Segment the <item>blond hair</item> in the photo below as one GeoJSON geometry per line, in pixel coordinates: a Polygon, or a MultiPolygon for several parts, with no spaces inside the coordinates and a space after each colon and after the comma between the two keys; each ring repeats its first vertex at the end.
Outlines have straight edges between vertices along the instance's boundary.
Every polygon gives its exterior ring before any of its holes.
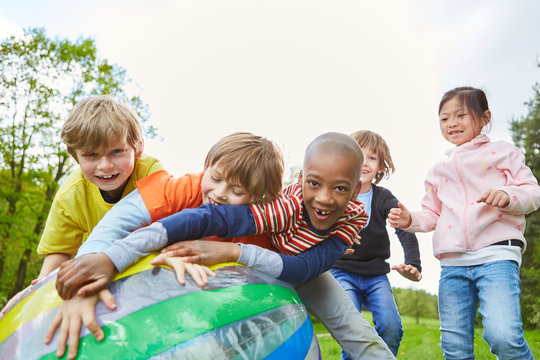
{"type": "Polygon", "coordinates": [[[128,143],[134,150],[136,154],[140,154],[143,149],[144,143],[142,126],[136,113],[128,106],[117,101],[111,95],[99,95],[101,96],[90,97],[78,102],[71,111],[67,119],[62,128],[61,137],[69,153],[77,162],[77,150],[82,151],[84,153],[91,153],[95,149],[103,146],[107,147],[112,139],[122,139],[128,143]]]}
{"type": "Polygon", "coordinates": [[[247,132],[237,132],[220,139],[209,151],[205,160],[205,170],[209,167],[220,167],[220,171],[226,181],[238,183],[244,187],[251,194],[253,203],[265,203],[274,200],[281,191],[284,166],[283,156],[278,146],[273,142],[263,137],[257,136],[247,132]]]}
{"type": "Polygon", "coordinates": [[[380,165],[382,171],[375,176],[375,184],[378,184],[384,177],[388,178],[393,171],[396,171],[391,157],[389,148],[386,142],[379,134],[366,130],[361,130],[353,133],[351,135],[357,142],[361,148],[364,147],[368,148],[379,157],[380,165]]]}

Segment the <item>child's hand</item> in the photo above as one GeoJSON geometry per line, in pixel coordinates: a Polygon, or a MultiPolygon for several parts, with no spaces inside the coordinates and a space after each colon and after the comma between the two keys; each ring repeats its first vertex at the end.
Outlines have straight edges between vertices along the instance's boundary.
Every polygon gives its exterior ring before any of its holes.
{"type": "Polygon", "coordinates": [[[510,198],[508,194],[501,190],[490,189],[482,194],[480,198],[477,200],[477,204],[483,202],[494,207],[504,208],[507,207],[510,202],[510,198]]]}
{"type": "Polygon", "coordinates": [[[418,282],[422,279],[422,275],[415,266],[412,265],[403,264],[396,266],[392,266],[392,270],[396,270],[397,271],[404,277],[412,281],[418,282]]]}
{"type": "Polygon", "coordinates": [[[208,276],[216,277],[216,273],[211,270],[205,266],[197,264],[187,263],[184,262],[181,257],[170,257],[166,254],[162,253],[152,260],[151,264],[155,266],[160,265],[167,265],[171,267],[175,271],[178,282],[182,285],[185,285],[185,275],[186,271],[191,276],[198,286],[203,287],[208,284],[208,276]]]}
{"type": "Polygon", "coordinates": [[[184,262],[197,263],[208,266],[225,262],[236,262],[240,256],[241,249],[239,245],[228,242],[205,240],[191,240],[178,242],[162,250],[162,253],[166,253],[169,257],[183,257],[184,262]]]}
{"type": "Polygon", "coordinates": [[[56,284],[56,288],[61,299],[69,299],[76,293],[80,296],[86,296],[98,293],[101,290],[105,289],[117,272],[111,260],[104,254],[89,254],[64,262],[59,269],[56,284]]]}
{"type": "Polygon", "coordinates": [[[68,359],[74,359],[77,355],[82,322],[94,336],[98,342],[104,340],[104,333],[96,321],[94,312],[95,306],[98,300],[102,301],[108,309],[115,310],[116,306],[114,298],[108,289],[100,291],[98,295],[92,295],[88,297],[84,297],[76,296],[70,300],[63,301],[58,312],[55,316],[46,334],[45,340],[45,344],[50,344],[56,331],[60,327],[56,356],[61,357],[64,355],[67,342],[69,336],[69,344],[68,359]]]}
{"type": "Polygon", "coordinates": [[[401,228],[407,228],[411,225],[412,219],[410,213],[407,209],[402,203],[398,202],[399,208],[392,208],[388,215],[388,222],[392,227],[396,228],[400,227],[401,228]]]}

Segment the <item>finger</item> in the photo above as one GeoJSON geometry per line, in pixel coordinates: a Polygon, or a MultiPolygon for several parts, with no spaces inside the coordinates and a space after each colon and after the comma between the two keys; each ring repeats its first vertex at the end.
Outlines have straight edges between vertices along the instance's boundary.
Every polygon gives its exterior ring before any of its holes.
{"type": "Polygon", "coordinates": [[[407,211],[407,208],[400,202],[398,202],[398,204],[399,208],[403,211],[407,211]]]}
{"type": "Polygon", "coordinates": [[[35,285],[39,280],[40,279],[35,279],[31,281],[31,285],[35,285]]]}
{"type": "Polygon", "coordinates": [[[204,287],[207,283],[207,278],[199,269],[198,265],[194,264],[186,264],[186,269],[190,268],[189,269],[188,273],[190,274],[192,278],[199,287],[204,287]],[[205,280],[206,277],[206,282],[205,280]]]}
{"type": "Polygon", "coordinates": [[[96,340],[100,342],[104,339],[104,334],[101,328],[98,324],[95,318],[95,315],[93,309],[89,312],[85,312],[83,315],[83,321],[88,330],[92,333],[96,340]]]}
{"type": "Polygon", "coordinates": [[[65,353],[69,328],[69,324],[67,320],[63,319],[62,322],[58,336],[57,347],[57,351],[56,356],[58,357],[62,357],[65,353]]]}
{"type": "Polygon", "coordinates": [[[45,344],[49,344],[52,340],[53,337],[56,332],[62,321],[62,317],[61,317],[58,312],[53,319],[53,320],[46,333],[45,339],[44,342],[45,344]]]}
{"type": "Polygon", "coordinates": [[[179,248],[179,249],[167,251],[166,254],[170,257],[180,257],[191,256],[197,254],[193,249],[187,248],[179,248]]]}
{"type": "Polygon", "coordinates": [[[69,338],[68,359],[71,360],[76,358],[78,352],[79,338],[81,331],[81,319],[77,317],[74,320],[73,318],[69,327],[69,338]]]}
{"type": "Polygon", "coordinates": [[[186,263],[202,263],[202,259],[200,255],[193,255],[191,256],[182,256],[182,260],[186,263]]]}
{"type": "Polygon", "coordinates": [[[100,291],[98,295],[99,295],[99,298],[105,305],[109,310],[116,310],[117,306],[114,297],[108,289],[103,289],[105,290],[100,291]]]}
{"type": "Polygon", "coordinates": [[[98,279],[93,282],[83,286],[77,291],[77,295],[84,297],[96,294],[100,291],[104,289],[105,289],[108,284],[108,280],[104,278],[99,278],[101,279],[98,279]]]}
{"type": "Polygon", "coordinates": [[[185,264],[182,262],[174,262],[172,265],[173,268],[176,274],[176,277],[179,284],[184,285],[185,285],[185,280],[186,264],[185,264]]]}

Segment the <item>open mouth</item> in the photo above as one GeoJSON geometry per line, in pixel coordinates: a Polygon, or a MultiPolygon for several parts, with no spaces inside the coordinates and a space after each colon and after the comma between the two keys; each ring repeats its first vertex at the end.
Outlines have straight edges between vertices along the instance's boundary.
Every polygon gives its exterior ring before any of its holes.
{"type": "Polygon", "coordinates": [[[330,214],[332,212],[330,211],[325,211],[314,208],[314,211],[318,214],[322,216],[326,216],[330,214]]]}
{"type": "Polygon", "coordinates": [[[112,175],[96,176],[98,178],[102,180],[107,181],[117,178],[120,175],[118,174],[114,174],[112,175]]]}
{"type": "Polygon", "coordinates": [[[217,202],[213,199],[209,197],[208,198],[208,202],[213,205],[221,205],[221,203],[217,202]]]}

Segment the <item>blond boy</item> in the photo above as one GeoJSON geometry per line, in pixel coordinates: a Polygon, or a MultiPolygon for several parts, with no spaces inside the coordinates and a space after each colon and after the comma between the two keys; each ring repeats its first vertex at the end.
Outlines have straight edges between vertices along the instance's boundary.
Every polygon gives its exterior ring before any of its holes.
{"type": "Polygon", "coordinates": [[[112,96],[102,95],[85,99],[76,104],[62,128],[61,137],[69,153],[79,165],[66,179],[55,196],[37,251],[40,254],[46,255],[38,279],[44,277],[74,255],[99,221],[114,204],[136,188],[136,181],[156,171],[161,170],[162,166],[157,159],[143,154],[144,140],[141,124],[136,113],[127,106],[115,100],[112,96]]]}

